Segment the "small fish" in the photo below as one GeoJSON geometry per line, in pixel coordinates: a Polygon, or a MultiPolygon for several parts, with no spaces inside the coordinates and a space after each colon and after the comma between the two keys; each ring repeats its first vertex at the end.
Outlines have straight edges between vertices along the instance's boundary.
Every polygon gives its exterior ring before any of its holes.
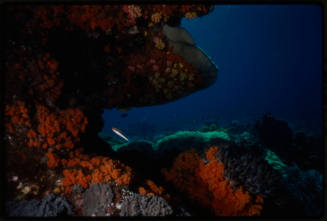
{"type": "Polygon", "coordinates": [[[122,134],[122,133],[119,129],[112,127],[112,131],[118,135],[119,136],[126,140],[128,142],[129,142],[128,138],[122,134]]]}

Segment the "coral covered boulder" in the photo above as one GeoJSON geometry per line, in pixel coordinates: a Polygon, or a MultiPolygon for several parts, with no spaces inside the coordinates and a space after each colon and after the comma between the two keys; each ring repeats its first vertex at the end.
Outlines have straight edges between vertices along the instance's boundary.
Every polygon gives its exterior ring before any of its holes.
{"type": "Polygon", "coordinates": [[[163,25],[163,32],[167,38],[169,43],[173,48],[173,52],[181,56],[182,57],[200,72],[203,78],[203,84],[198,89],[202,89],[210,86],[216,81],[218,70],[217,66],[214,63],[205,53],[205,52],[195,45],[195,43],[191,36],[184,28],[180,27],[172,27],[168,25],[163,25]]]}

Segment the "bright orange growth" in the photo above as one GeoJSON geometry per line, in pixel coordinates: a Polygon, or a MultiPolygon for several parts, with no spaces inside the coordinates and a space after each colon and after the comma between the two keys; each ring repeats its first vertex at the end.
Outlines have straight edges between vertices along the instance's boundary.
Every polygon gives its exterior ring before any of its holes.
{"type": "Polygon", "coordinates": [[[146,195],[147,193],[146,189],[143,187],[139,187],[138,190],[140,194],[146,195]]]}
{"type": "Polygon", "coordinates": [[[164,188],[160,186],[158,186],[151,180],[146,180],[145,182],[147,186],[147,188],[143,187],[142,186],[138,188],[139,193],[145,195],[151,196],[158,195],[164,197],[165,199],[169,199],[170,197],[171,196],[167,193],[165,193],[164,188]]]}
{"type": "Polygon", "coordinates": [[[15,130],[20,127],[27,127],[27,128],[31,126],[30,119],[28,114],[28,110],[23,101],[17,101],[16,104],[10,105],[6,105],[5,110],[5,126],[7,130],[8,133],[15,133],[15,130]]]}
{"type": "Polygon", "coordinates": [[[88,185],[90,181],[91,177],[90,175],[85,175],[82,171],[81,169],[67,169],[63,170],[64,179],[63,180],[63,185],[65,188],[65,193],[70,193],[71,190],[71,186],[74,184],[78,184],[82,186],[83,188],[87,188],[88,185]]]}
{"type": "Polygon", "coordinates": [[[44,155],[48,157],[48,159],[47,164],[49,168],[54,168],[58,166],[60,161],[58,156],[57,155],[53,153],[52,149],[51,149],[44,155]]]}
{"type": "MultiPolygon", "coordinates": [[[[143,78],[147,78],[150,86],[145,93],[152,94],[157,94],[156,97],[162,97],[163,100],[171,100],[186,91],[192,92],[197,86],[202,84],[202,76],[196,69],[184,60],[181,56],[174,54],[171,47],[167,47],[163,50],[157,49],[154,42],[146,43],[145,52],[138,54],[130,54],[123,59],[127,61],[126,69],[122,73],[127,81],[124,87],[130,91],[132,90],[135,94],[140,93],[133,83],[133,78],[138,75],[143,78]],[[157,96],[159,93],[161,96],[157,96]]],[[[164,38],[161,33],[153,33],[155,39],[159,39],[164,38]]],[[[113,102],[112,106],[119,105],[114,103],[113,102]]]]}
{"type": "Polygon", "coordinates": [[[87,124],[87,119],[79,109],[66,109],[59,112],[50,112],[49,109],[42,105],[36,105],[37,112],[36,117],[38,123],[37,128],[37,132],[31,129],[28,132],[27,136],[29,139],[28,146],[33,147],[37,147],[41,146],[43,149],[47,149],[49,147],[54,147],[58,150],[63,147],[69,150],[74,147],[74,143],[79,142],[79,134],[84,132],[87,124]]]}
{"type": "Polygon", "coordinates": [[[69,194],[71,190],[71,186],[74,184],[79,184],[85,188],[91,183],[98,183],[102,182],[113,183],[111,182],[121,185],[128,185],[132,178],[132,169],[118,161],[113,160],[107,157],[97,156],[91,158],[89,155],[82,154],[80,149],[73,151],[69,154],[71,158],[67,160],[63,159],[62,158],[61,163],[65,168],[64,173],[63,184],[65,188],[65,193],[69,194]]]}
{"type": "Polygon", "coordinates": [[[41,79],[38,78],[34,80],[37,86],[38,87],[32,88],[29,92],[30,94],[44,98],[48,98],[49,103],[50,102],[54,102],[57,100],[61,93],[61,89],[64,85],[63,81],[59,79],[58,65],[57,61],[51,58],[49,53],[45,53],[45,54],[41,56],[41,55],[37,58],[35,66],[37,67],[37,71],[41,73],[41,79]]]}
{"type": "Polygon", "coordinates": [[[190,195],[190,198],[201,203],[203,206],[211,208],[216,215],[221,216],[248,216],[259,215],[262,209],[263,199],[261,196],[252,197],[248,192],[244,191],[242,187],[234,191],[227,180],[223,178],[224,165],[216,160],[215,155],[218,151],[218,147],[211,147],[206,154],[206,158],[209,162],[206,164],[202,161],[194,150],[181,153],[174,162],[172,167],[169,171],[165,169],[162,171],[167,180],[173,182],[178,189],[190,195]]]}
{"type": "Polygon", "coordinates": [[[63,6],[41,6],[35,7],[34,18],[31,23],[39,25],[45,28],[50,28],[54,26],[59,26],[65,24],[65,28],[68,29],[74,28],[70,25],[76,26],[83,30],[88,31],[94,30],[98,28],[104,31],[113,29],[115,26],[119,31],[136,23],[135,19],[141,17],[145,20],[147,24],[151,22],[159,23],[161,21],[167,21],[170,16],[185,16],[185,13],[190,12],[196,13],[198,15],[203,15],[208,13],[208,8],[204,5],[149,5],[85,5],[63,6]],[[158,19],[158,17],[152,15],[158,15],[159,13],[162,19],[158,19]],[[152,20],[154,16],[156,20],[152,20]]]}

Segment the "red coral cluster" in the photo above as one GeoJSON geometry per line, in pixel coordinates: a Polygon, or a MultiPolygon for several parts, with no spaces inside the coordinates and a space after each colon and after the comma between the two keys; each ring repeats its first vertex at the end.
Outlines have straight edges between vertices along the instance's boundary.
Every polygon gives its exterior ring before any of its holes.
{"type": "Polygon", "coordinates": [[[83,188],[87,188],[91,183],[100,183],[104,182],[109,183],[115,183],[121,185],[127,185],[131,182],[132,176],[132,169],[119,161],[113,160],[107,157],[99,156],[90,157],[89,155],[83,154],[81,152],[81,148],[70,153],[70,158],[67,160],[63,158],[60,162],[64,169],[63,172],[64,177],[63,180],[63,184],[66,194],[71,194],[71,189],[73,184],[80,184],[83,188]]]}
{"type": "Polygon", "coordinates": [[[139,193],[145,195],[151,196],[158,195],[164,197],[166,199],[170,199],[170,195],[169,194],[165,192],[164,188],[161,186],[156,185],[152,180],[147,180],[145,181],[146,187],[140,186],[138,189],[139,193]]]}
{"type": "Polygon", "coordinates": [[[57,60],[51,57],[49,53],[46,53],[40,50],[34,51],[30,48],[24,48],[23,46],[20,48],[15,48],[8,57],[8,63],[6,63],[6,72],[7,70],[6,84],[8,85],[7,92],[11,92],[7,94],[16,94],[21,97],[24,97],[28,95],[32,96],[39,101],[46,101],[49,103],[55,103],[61,94],[61,90],[64,84],[62,79],[60,79],[58,68],[59,64],[57,60]],[[9,86],[15,84],[15,87],[9,86]]]}
{"type": "Polygon", "coordinates": [[[203,206],[211,208],[216,215],[223,216],[247,216],[260,215],[262,208],[263,199],[260,195],[252,196],[241,187],[235,191],[233,189],[227,180],[223,176],[224,167],[223,163],[217,161],[215,155],[218,150],[218,147],[211,147],[206,154],[206,158],[209,162],[205,164],[194,150],[181,153],[175,160],[171,169],[169,170],[163,169],[162,171],[167,181],[172,182],[180,191],[187,193],[192,200],[199,201],[203,206]]]}
{"type": "Polygon", "coordinates": [[[39,72],[43,73],[42,74],[42,79],[39,80],[41,81],[34,81],[37,86],[36,88],[31,88],[29,91],[30,94],[35,96],[45,97],[51,100],[51,102],[55,102],[57,100],[61,93],[61,89],[63,86],[63,81],[59,79],[58,64],[56,60],[51,58],[49,53],[45,53],[44,57],[39,57],[37,63],[39,72]]]}
{"type": "Polygon", "coordinates": [[[120,31],[135,24],[137,18],[142,17],[146,22],[144,23],[150,25],[166,22],[172,16],[191,18],[206,15],[209,11],[209,7],[205,5],[144,5],[146,4],[138,5],[122,5],[108,4],[106,5],[82,5],[66,6],[62,5],[52,6],[41,6],[35,7],[35,17],[29,26],[37,24],[44,28],[50,28],[54,26],[58,26],[64,24],[69,24],[65,28],[69,30],[73,28],[73,26],[78,27],[85,31],[95,31],[97,28],[103,31],[109,31],[114,28],[120,31]]]}
{"type": "Polygon", "coordinates": [[[59,112],[51,111],[46,107],[42,105],[36,105],[37,112],[36,115],[37,127],[37,131],[30,129],[27,135],[29,139],[28,146],[33,147],[37,147],[41,146],[43,149],[52,148],[59,150],[62,148],[68,149],[69,150],[73,148],[75,143],[80,141],[79,136],[80,133],[83,133],[88,122],[87,119],[79,109],[64,109],[59,112]]]}
{"type": "Polygon", "coordinates": [[[147,19],[148,23],[149,27],[150,26],[157,23],[163,23],[168,21],[168,20],[171,16],[182,17],[187,17],[187,13],[191,13],[195,16],[193,17],[202,16],[208,13],[209,13],[209,7],[205,5],[170,5],[158,4],[156,5],[142,5],[143,17],[145,19],[147,19]]]}
{"type": "Polygon", "coordinates": [[[15,104],[11,105],[6,105],[5,108],[5,127],[7,130],[7,132],[12,134],[15,133],[16,129],[19,128],[28,128],[31,126],[30,119],[28,112],[28,108],[26,106],[24,101],[17,101],[15,104]]]}
{"type": "MultiPolygon", "coordinates": [[[[140,54],[132,53],[122,59],[128,62],[122,73],[126,80],[125,84],[119,85],[119,90],[120,91],[129,93],[115,93],[118,89],[116,88],[111,88],[107,90],[110,97],[115,94],[114,98],[110,100],[108,105],[109,107],[120,106],[124,106],[124,102],[127,103],[135,102],[139,104],[142,103],[149,104],[158,102],[158,98],[162,102],[166,102],[180,97],[182,93],[189,93],[196,89],[203,81],[201,74],[191,65],[184,60],[181,56],[174,54],[171,47],[166,46],[164,50],[157,49],[152,41],[146,44],[145,51],[140,54]],[[134,83],[139,79],[144,79],[144,82],[148,82],[149,87],[139,87],[134,83]],[[144,98],[144,96],[132,96],[134,95],[144,94],[149,95],[144,98]]],[[[156,36],[150,33],[148,34],[157,38],[164,39],[163,33],[156,33],[156,36]]]]}

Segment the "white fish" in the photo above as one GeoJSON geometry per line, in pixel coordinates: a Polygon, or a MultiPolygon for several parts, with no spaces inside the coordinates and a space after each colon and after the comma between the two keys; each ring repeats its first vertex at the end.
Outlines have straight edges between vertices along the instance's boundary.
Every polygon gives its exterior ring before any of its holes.
{"type": "Polygon", "coordinates": [[[122,134],[122,133],[119,129],[112,127],[112,131],[118,135],[119,136],[126,140],[128,142],[129,142],[128,138],[122,134]]]}

